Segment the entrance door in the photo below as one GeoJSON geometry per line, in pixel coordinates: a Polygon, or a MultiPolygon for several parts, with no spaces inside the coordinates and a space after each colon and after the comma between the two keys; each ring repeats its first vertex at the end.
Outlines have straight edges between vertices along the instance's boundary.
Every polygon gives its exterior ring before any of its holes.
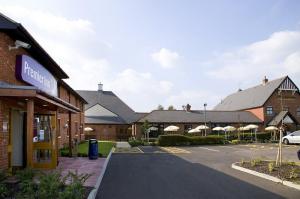
{"type": "Polygon", "coordinates": [[[12,149],[11,166],[14,167],[23,167],[24,165],[24,144],[23,146],[24,140],[24,132],[23,127],[24,117],[24,113],[17,110],[12,110],[12,133],[11,137],[12,141],[12,149]]]}

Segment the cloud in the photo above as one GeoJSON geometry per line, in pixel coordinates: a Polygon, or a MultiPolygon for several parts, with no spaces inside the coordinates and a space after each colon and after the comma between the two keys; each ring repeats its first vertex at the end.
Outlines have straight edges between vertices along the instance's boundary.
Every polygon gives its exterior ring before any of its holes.
{"type": "Polygon", "coordinates": [[[156,52],[151,54],[151,56],[154,61],[159,63],[163,68],[172,68],[176,66],[180,58],[179,54],[178,53],[165,48],[161,48],[160,51],[156,52]]]}
{"type": "Polygon", "coordinates": [[[250,77],[261,78],[265,75],[273,77],[279,77],[285,75],[289,75],[295,77],[300,75],[300,31],[279,31],[281,32],[276,32],[270,35],[267,39],[250,44],[239,48],[235,50],[222,53],[216,56],[205,64],[210,70],[206,73],[211,77],[224,80],[243,81],[250,77]]]}

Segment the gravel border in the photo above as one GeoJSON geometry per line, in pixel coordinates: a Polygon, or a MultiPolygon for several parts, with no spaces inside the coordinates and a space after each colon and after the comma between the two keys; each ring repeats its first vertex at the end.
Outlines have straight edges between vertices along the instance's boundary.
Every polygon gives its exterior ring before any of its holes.
{"type": "Polygon", "coordinates": [[[231,165],[232,168],[243,172],[263,178],[277,183],[281,183],[286,186],[299,190],[300,190],[300,185],[294,183],[289,181],[282,180],[273,176],[272,176],[262,173],[239,166],[237,164],[241,163],[240,162],[236,162],[231,165]]]}

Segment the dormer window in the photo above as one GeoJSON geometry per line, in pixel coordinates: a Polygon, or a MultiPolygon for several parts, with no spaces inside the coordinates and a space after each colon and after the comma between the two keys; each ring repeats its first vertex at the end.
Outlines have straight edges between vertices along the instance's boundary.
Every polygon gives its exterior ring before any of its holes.
{"type": "Polygon", "coordinates": [[[266,114],[269,115],[273,115],[273,107],[272,106],[268,106],[267,108],[266,106],[266,114]]]}

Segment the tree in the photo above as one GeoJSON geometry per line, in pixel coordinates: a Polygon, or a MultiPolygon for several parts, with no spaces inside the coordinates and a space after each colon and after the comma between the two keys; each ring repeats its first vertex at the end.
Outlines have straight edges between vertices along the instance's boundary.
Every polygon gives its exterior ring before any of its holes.
{"type": "Polygon", "coordinates": [[[173,105],[170,105],[168,108],[168,110],[176,110],[173,105]]]}
{"type": "Polygon", "coordinates": [[[142,132],[145,134],[145,138],[146,138],[146,134],[149,128],[150,127],[149,122],[148,120],[145,120],[141,127],[142,132]]]}
{"type": "Polygon", "coordinates": [[[158,105],[157,110],[164,110],[164,107],[162,105],[158,105]]]}

